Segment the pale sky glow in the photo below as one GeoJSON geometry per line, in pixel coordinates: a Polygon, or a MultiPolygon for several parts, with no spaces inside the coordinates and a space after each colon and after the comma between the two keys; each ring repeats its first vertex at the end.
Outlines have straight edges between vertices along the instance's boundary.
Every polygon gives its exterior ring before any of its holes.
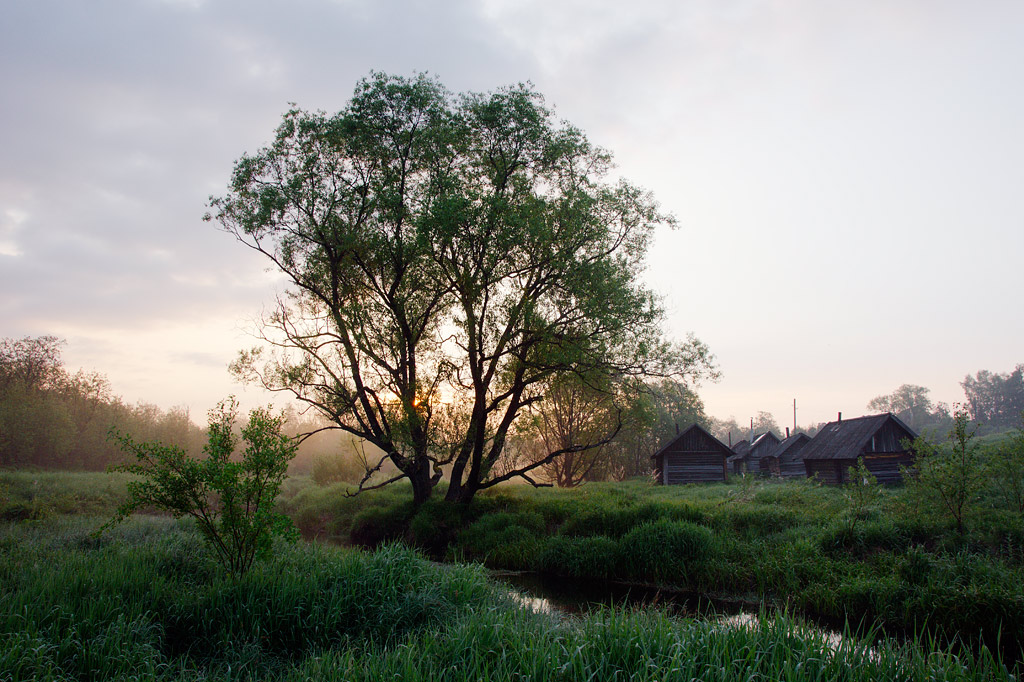
{"type": "Polygon", "coordinates": [[[201,219],[209,194],[224,194],[234,160],[268,142],[290,101],[306,109],[339,110],[359,79],[375,69],[405,75],[427,70],[453,91],[484,90],[530,80],[559,114],[615,154],[619,173],[653,192],[680,227],[657,235],[646,279],[664,298],[673,335],[697,334],[716,354],[724,377],[700,391],[710,415],[744,421],[761,409],[789,425],[796,397],[801,425],[865,413],[868,400],[908,382],[927,386],[935,400],[959,401],[963,376],[984,369],[1005,372],[1024,361],[1024,271],[1024,3],[1014,1],[904,0],[666,0],[662,2],[493,0],[429,3],[400,0],[307,0],[291,3],[196,0],[10,0],[0,10],[0,337],[52,334],[67,338],[66,363],[103,372],[126,400],[190,406],[194,420],[231,392],[250,405],[266,400],[258,390],[235,385],[225,369],[238,349],[254,343],[243,331],[273,300],[278,281],[255,255],[201,219]]]}

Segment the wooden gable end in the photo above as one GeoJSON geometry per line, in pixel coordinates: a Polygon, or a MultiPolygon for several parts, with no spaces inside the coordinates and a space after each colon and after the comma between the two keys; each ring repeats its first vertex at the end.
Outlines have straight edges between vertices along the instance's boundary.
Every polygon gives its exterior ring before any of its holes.
{"type": "Polygon", "coordinates": [[[660,483],[671,484],[724,481],[726,477],[726,456],[730,453],[727,447],[700,427],[690,427],[656,455],[660,483]]]}
{"type": "Polygon", "coordinates": [[[871,436],[865,443],[861,454],[888,453],[902,453],[907,452],[907,448],[902,444],[904,440],[913,440],[916,436],[899,422],[894,419],[887,419],[871,436]]]}

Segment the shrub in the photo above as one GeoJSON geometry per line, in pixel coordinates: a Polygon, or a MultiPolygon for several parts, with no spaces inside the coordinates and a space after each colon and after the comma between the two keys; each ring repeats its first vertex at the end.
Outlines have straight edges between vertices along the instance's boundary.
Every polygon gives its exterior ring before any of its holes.
{"type": "Polygon", "coordinates": [[[713,535],[707,528],[685,521],[660,520],[643,524],[626,534],[620,541],[620,564],[624,573],[629,577],[650,580],[666,580],[684,583],[689,571],[696,562],[705,559],[713,548],[713,535]]]}
{"type": "Polygon", "coordinates": [[[117,466],[113,470],[134,474],[142,479],[126,483],[129,498],[118,507],[114,517],[96,533],[101,533],[143,507],[154,507],[171,513],[176,517],[191,517],[225,569],[234,577],[244,574],[256,558],[269,552],[275,534],[295,540],[296,533],[289,519],[273,509],[290,460],[295,456],[296,443],[281,433],[283,417],[275,417],[266,409],[253,410],[240,434],[247,445],[238,461],[233,458],[238,440],[233,431],[237,415],[237,402],[232,398],[220,403],[210,414],[207,445],[203,448],[206,458],[201,460],[189,457],[182,448],[154,442],[137,443],[130,436],[111,433],[123,449],[135,457],[135,462],[117,466]]]}
{"type": "Polygon", "coordinates": [[[538,561],[540,570],[548,573],[575,578],[588,578],[607,579],[615,576],[618,562],[619,544],[611,538],[600,536],[579,537],[551,536],[544,543],[538,561]]]}
{"type": "Polygon", "coordinates": [[[536,512],[497,512],[483,517],[460,532],[458,536],[458,547],[471,558],[481,560],[490,566],[513,569],[533,569],[540,543],[539,537],[543,535],[545,528],[544,518],[536,512]]]}
{"type": "Polygon", "coordinates": [[[366,508],[357,513],[353,518],[350,533],[351,542],[356,545],[367,548],[375,548],[387,542],[401,539],[406,531],[413,508],[411,503],[382,507],[378,506],[366,508]]]}
{"type": "Polygon", "coordinates": [[[466,505],[453,503],[442,500],[428,500],[417,509],[409,524],[409,532],[412,542],[435,556],[440,557],[454,540],[459,529],[463,527],[468,510],[466,505]]]}
{"type": "Polygon", "coordinates": [[[937,506],[947,512],[954,522],[959,535],[963,537],[965,530],[965,519],[986,481],[986,473],[983,469],[978,451],[978,444],[975,439],[977,426],[971,427],[965,408],[954,406],[954,425],[947,437],[951,445],[946,448],[936,448],[922,438],[914,439],[912,446],[916,456],[916,476],[911,477],[911,487],[922,501],[933,499],[938,501],[937,506]]]}
{"type": "Polygon", "coordinates": [[[358,484],[367,472],[364,465],[353,457],[340,454],[333,455],[321,455],[313,458],[311,477],[318,486],[325,486],[341,482],[358,484]]]}

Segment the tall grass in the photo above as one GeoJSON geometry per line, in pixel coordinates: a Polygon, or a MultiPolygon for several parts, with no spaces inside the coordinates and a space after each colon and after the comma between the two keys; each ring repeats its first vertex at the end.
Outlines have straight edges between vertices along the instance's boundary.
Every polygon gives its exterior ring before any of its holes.
{"type": "Polygon", "coordinates": [[[372,554],[314,546],[282,546],[277,555],[235,582],[224,578],[187,525],[163,519],[138,519],[98,541],[88,534],[97,524],[79,519],[0,525],[0,680],[453,680],[777,680],[1007,680],[1010,674],[987,649],[976,655],[945,653],[926,640],[900,645],[886,641],[871,643],[851,635],[837,643],[788,616],[755,618],[749,626],[672,619],[659,611],[631,612],[611,609],[573,620],[527,610],[489,582],[479,567],[436,565],[397,545],[384,546],[372,554]]]}
{"type": "MultiPolygon", "coordinates": [[[[590,485],[573,491],[537,490],[524,486],[504,486],[477,497],[471,504],[452,506],[435,499],[416,510],[409,503],[411,491],[400,486],[350,498],[344,485],[321,487],[292,481],[279,502],[308,537],[371,548],[397,541],[416,547],[437,560],[480,562],[491,568],[537,571],[573,579],[607,579],[656,584],[687,591],[790,608],[829,623],[877,625],[890,635],[911,636],[921,630],[947,643],[965,637],[1021,658],[1024,641],[1024,518],[1001,509],[972,518],[969,532],[962,537],[946,522],[913,505],[902,489],[886,489],[860,519],[850,520],[842,491],[805,482],[756,482],[751,485],[653,486],[643,481],[590,485]]],[[[16,498],[44,508],[63,508],[38,491],[49,490],[57,497],[64,481],[75,498],[117,483],[108,477],[91,486],[79,475],[4,474],[16,490],[36,490],[34,499],[19,491],[16,498]]],[[[84,511],[92,503],[76,503],[84,511]]]]}

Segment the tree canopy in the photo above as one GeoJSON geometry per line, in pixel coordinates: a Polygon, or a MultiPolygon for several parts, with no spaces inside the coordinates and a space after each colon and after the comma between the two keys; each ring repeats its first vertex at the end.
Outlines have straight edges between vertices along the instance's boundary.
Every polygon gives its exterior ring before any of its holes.
{"type": "Polygon", "coordinates": [[[610,178],[611,154],[591,144],[579,129],[558,121],[532,86],[516,85],[485,94],[453,94],[427,75],[406,78],[376,73],[358,83],[349,105],[334,115],[292,109],[285,116],[271,145],[237,161],[228,195],[211,199],[209,218],[269,259],[290,284],[259,328],[264,345],[242,353],[233,367],[240,376],[292,394],[329,418],[334,426],[378,446],[413,487],[414,501],[425,501],[445,471],[449,479],[447,499],[466,502],[479,490],[517,476],[525,478],[561,454],[557,450],[520,467],[496,468],[510,430],[523,411],[544,401],[554,378],[574,374],[596,387],[650,375],[694,377],[709,367],[709,351],[695,340],[673,346],[661,337],[661,305],[638,279],[653,228],[673,222],[643,189],[610,178]]]}
{"type": "Polygon", "coordinates": [[[971,418],[976,421],[997,429],[1010,429],[1018,423],[1024,410],[1024,364],[1018,364],[1011,373],[1001,373],[982,370],[973,376],[967,375],[961,383],[971,418]]]}

